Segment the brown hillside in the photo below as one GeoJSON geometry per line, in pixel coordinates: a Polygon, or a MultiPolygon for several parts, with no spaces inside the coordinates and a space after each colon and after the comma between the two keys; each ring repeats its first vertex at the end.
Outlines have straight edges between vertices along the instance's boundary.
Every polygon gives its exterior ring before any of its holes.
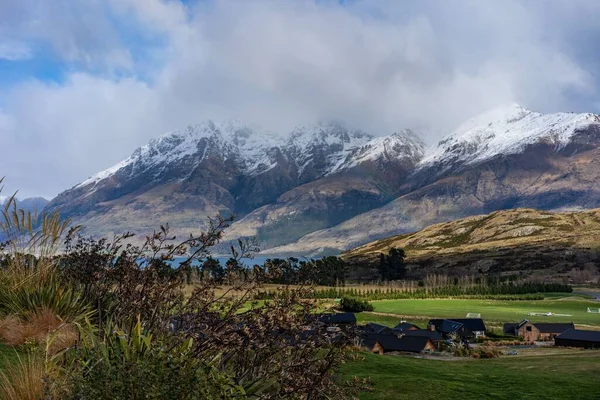
{"type": "Polygon", "coordinates": [[[517,271],[522,274],[539,273],[546,275],[564,275],[575,269],[597,270],[600,259],[600,209],[578,212],[551,212],[528,209],[516,209],[475,216],[433,225],[415,233],[400,235],[372,242],[344,253],[343,257],[357,265],[375,265],[379,254],[393,247],[403,248],[406,252],[411,275],[418,277],[432,272],[452,275],[466,273],[487,273],[498,274],[517,271]]]}

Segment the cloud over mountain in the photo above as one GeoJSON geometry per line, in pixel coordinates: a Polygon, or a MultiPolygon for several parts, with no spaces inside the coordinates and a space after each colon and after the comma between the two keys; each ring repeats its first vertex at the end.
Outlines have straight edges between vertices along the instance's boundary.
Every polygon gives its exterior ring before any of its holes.
{"type": "Polygon", "coordinates": [[[274,1],[97,0],[82,2],[63,0],[55,6],[43,0],[0,3],[0,49],[8,49],[0,67],[11,73],[0,79],[0,139],[4,148],[12,150],[0,160],[0,174],[8,176],[7,184],[10,189],[20,188],[25,195],[53,195],[128,156],[131,149],[142,145],[160,133],[203,120],[235,118],[279,132],[286,132],[294,125],[322,120],[336,120],[383,136],[408,126],[447,133],[459,122],[486,109],[514,101],[539,111],[598,111],[597,58],[591,50],[600,37],[600,30],[593,18],[600,9],[595,1],[547,2],[505,1],[501,2],[459,1],[274,1]]]}

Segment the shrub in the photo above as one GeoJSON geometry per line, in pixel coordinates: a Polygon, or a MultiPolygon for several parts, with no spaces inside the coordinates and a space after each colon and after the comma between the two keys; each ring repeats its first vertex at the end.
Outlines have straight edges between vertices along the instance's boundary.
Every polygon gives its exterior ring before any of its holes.
{"type": "Polygon", "coordinates": [[[494,358],[498,357],[501,353],[500,348],[499,350],[496,346],[490,345],[482,345],[473,351],[473,355],[478,354],[477,358],[486,359],[494,358]]]}
{"type": "Polygon", "coordinates": [[[243,389],[235,385],[226,373],[217,371],[213,366],[191,356],[191,339],[175,346],[164,338],[158,338],[142,328],[139,320],[130,333],[113,327],[104,337],[88,336],[70,356],[71,366],[65,386],[69,388],[71,398],[91,398],[99,400],[120,399],[134,400],[149,399],[179,399],[183,400],[200,399],[233,399],[243,394],[243,389]]]}
{"type": "MultiPolygon", "coordinates": [[[[70,322],[81,322],[90,317],[93,313],[91,308],[76,289],[65,285],[59,278],[57,272],[48,272],[48,278],[33,284],[27,279],[14,282],[11,286],[6,288],[0,295],[1,311],[6,315],[14,315],[22,318],[26,318],[32,314],[44,310],[52,313],[63,321],[70,322]]],[[[30,278],[35,277],[36,271],[32,271],[30,278]]]]}
{"type": "Polygon", "coordinates": [[[366,300],[354,297],[348,296],[341,297],[340,306],[343,311],[350,312],[354,312],[373,311],[374,309],[373,305],[366,300]]]}

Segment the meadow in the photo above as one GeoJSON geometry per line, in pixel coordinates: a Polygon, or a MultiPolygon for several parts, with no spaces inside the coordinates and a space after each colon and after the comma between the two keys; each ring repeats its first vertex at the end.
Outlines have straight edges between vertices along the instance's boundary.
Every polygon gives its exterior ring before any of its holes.
{"type": "MultiPolygon", "coordinates": [[[[463,359],[425,359],[397,356],[382,356],[361,352],[361,361],[345,365],[342,372],[347,376],[369,377],[373,383],[372,391],[363,393],[358,397],[362,400],[411,399],[514,399],[518,398],[537,399],[600,399],[600,386],[597,379],[600,369],[600,351],[554,348],[520,349],[520,355],[487,360],[463,359]]],[[[376,307],[374,312],[356,314],[359,324],[373,322],[393,327],[402,319],[424,327],[429,319],[434,317],[463,318],[469,312],[480,312],[488,327],[498,330],[503,322],[516,321],[526,318],[535,322],[573,322],[579,327],[590,329],[600,329],[600,315],[587,313],[587,307],[598,307],[600,303],[581,296],[563,294],[547,294],[545,301],[517,301],[438,299],[383,300],[371,302],[376,307]],[[572,316],[528,316],[527,312],[550,312],[572,316]]]]}
{"type": "Polygon", "coordinates": [[[370,377],[373,385],[372,391],[363,393],[358,397],[362,400],[435,399],[532,399],[600,399],[600,385],[597,380],[600,373],[600,351],[557,350],[545,349],[553,354],[536,354],[528,355],[526,350],[523,355],[502,357],[497,359],[481,360],[468,359],[456,361],[431,360],[394,356],[384,356],[361,353],[363,359],[354,363],[346,364],[343,369],[344,376],[370,377]]]}
{"type": "MultiPolygon", "coordinates": [[[[484,321],[497,324],[505,322],[516,322],[527,319],[533,322],[573,322],[578,325],[600,327],[600,314],[587,313],[587,307],[600,307],[600,302],[574,297],[568,297],[558,298],[552,295],[552,298],[538,301],[510,301],[488,300],[434,299],[381,300],[372,302],[376,313],[386,314],[391,320],[406,319],[422,320],[435,317],[450,318],[464,318],[467,313],[480,313],[484,321]],[[529,316],[528,312],[550,312],[563,315],[541,316],[529,316]]],[[[364,315],[360,318],[365,321],[370,318],[382,320],[381,315],[364,315]]]]}

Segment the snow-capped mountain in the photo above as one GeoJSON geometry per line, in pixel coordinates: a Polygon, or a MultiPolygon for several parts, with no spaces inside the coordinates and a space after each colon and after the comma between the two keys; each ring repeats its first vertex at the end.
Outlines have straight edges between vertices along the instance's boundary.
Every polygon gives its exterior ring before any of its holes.
{"type": "MultiPolygon", "coordinates": [[[[282,162],[288,162],[297,172],[298,181],[312,180],[315,176],[303,178],[306,170],[310,167],[318,178],[347,170],[368,161],[420,160],[423,155],[424,142],[417,134],[409,130],[405,130],[380,139],[359,130],[349,130],[338,124],[331,123],[305,126],[294,129],[288,138],[265,131],[259,131],[236,121],[229,121],[222,123],[208,121],[201,124],[188,126],[185,130],[168,133],[152,140],[146,145],[138,149],[127,159],[93,176],[76,186],[75,189],[87,187],[93,190],[104,181],[117,174],[127,175],[131,177],[153,171],[153,177],[160,180],[160,175],[172,167],[185,165],[189,175],[208,157],[215,154],[239,170],[242,175],[257,176],[272,169],[282,162]]],[[[177,179],[182,180],[188,177],[180,174],[177,179]]]]}
{"type": "Polygon", "coordinates": [[[242,236],[257,236],[272,254],[299,254],[332,253],[378,238],[419,229],[428,224],[506,208],[531,207],[541,209],[600,207],[600,117],[594,114],[540,114],[515,104],[484,113],[463,123],[436,145],[427,149],[419,134],[405,129],[387,136],[373,135],[335,123],[312,124],[298,127],[287,134],[273,133],[235,121],[203,123],[163,135],[137,150],[127,159],[59,195],[48,205],[47,210],[57,210],[88,227],[88,233],[103,235],[132,231],[146,234],[166,222],[184,232],[202,228],[208,216],[236,214],[238,218],[228,231],[230,240],[242,236]]]}
{"type": "Polygon", "coordinates": [[[542,143],[552,146],[557,150],[565,148],[577,133],[588,129],[591,125],[600,126],[600,116],[589,113],[583,114],[567,113],[541,114],[515,104],[495,109],[482,114],[463,123],[434,147],[430,149],[420,163],[418,168],[423,168],[434,165],[469,164],[474,164],[483,162],[499,155],[507,155],[521,153],[529,146],[542,143]]]}
{"type": "Polygon", "coordinates": [[[569,113],[541,114],[516,105],[511,105],[487,112],[462,124],[436,145],[428,149],[412,174],[407,177],[397,192],[397,198],[383,206],[353,217],[335,226],[307,234],[295,243],[269,249],[272,254],[310,254],[325,249],[343,250],[377,239],[418,230],[434,223],[448,221],[468,216],[489,213],[496,210],[524,207],[545,210],[600,208],[600,116],[591,113],[579,114],[569,113]]]}
{"type": "MultiPolygon", "coordinates": [[[[311,124],[296,128],[286,135],[272,133],[234,121],[219,122],[208,121],[157,137],[133,152],[131,156],[112,167],[95,175],[56,197],[49,206],[50,210],[57,209],[78,221],[114,228],[129,224],[131,229],[141,231],[164,221],[175,225],[180,220],[186,227],[206,222],[206,216],[218,214],[246,215],[268,204],[282,206],[288,211],[294,211],[296,221],[303,225],[317,214],[331,224],[383,204],[391,199],[394,189],[422,158],[424,145],[417,133],[405,129],[383,138],[358,130],[349,129],[338,123],[311,124]],[[140,228],[139,219],[145,220],[140,228]]],[[[288,234],[293,236],[298,234],[288,229],[288,234]]]]}

